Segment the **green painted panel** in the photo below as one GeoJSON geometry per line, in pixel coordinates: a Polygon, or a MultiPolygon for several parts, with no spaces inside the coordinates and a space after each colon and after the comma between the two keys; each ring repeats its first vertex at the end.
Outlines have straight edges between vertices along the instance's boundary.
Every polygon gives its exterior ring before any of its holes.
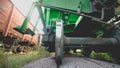
{"type": "Polygon", "coordinates": [[[62,19],[62,12],[55,10],[46,8],[45,11],[45,17],[46,25],[51,25],[51,20],[54,19],[62,19]]]}
{"type": "MultiPolygon", "coordinates": [[[[62,8],[73,10],[78,10],[78,7],[80,0],[44,0],[43,3],[44,5],[48,5],[62,8]]],[[[46,25],[50,25],[50,26],[54,27],[54,31],[55,30],[55,26],[56,27],[54,23],[50,22],[53,20],[62,19],[65,17],[62,17],[66,15],[62,15],[65,13],[63,12],[49,8],[45,8],[44,14],[45,16],[46,25]]],[[[70,14],[68,20],[64,25],[64,33],[68,33],[73,31],[77,26],[80,22],[76,22],[79,20],[82,20],[82,15],[80,18],[78,15],[74,14],[70,14]]],[[[81,6],[82,11],[89,12],[91,11],[90,4],[89,0],[81,0],[82,3],[81,6]]],[[[65,22],[64,19],[63,21],[65,22]]]]}
{"type": "Polygon", "coordinates": [[[69,24],[74,23],[77,21],[78,17],[78,16],[74,14],[70,14],[69,21],[68,20],[69,24]]]}
{"type": "MultiPolygon", "coordinates": [[[[46,8],[44,14],[45,12],[45,17],[46,25],[50,25],[55,28],[55,23],[51,22],[53,20],[62,19],[63,14],[64,13],[56,10],[50,9],[48,11],[48,8],[46,8]]],[[[70,14],[67,24],[64,24],[65,29],[64,27],[64,33],[68,33],[73,31],[78,24],[78,23],[75,22],[78,20],[78,15],[72,14],[70,14]],[[70,27],[72,28],[69,28],[70,27]]]]}
{"type": "Polygon", "coordinates": [[[84,12],[88,13],[93,11],[91,7],[90,1],[88,0],[43,0],[42,3],[44,5],[55,6],[56,7],[68,9],[72,10],[76,10],[77,12],[79,4],[81,1],[80,7],[81,5],[81,11],[84,12]]]}

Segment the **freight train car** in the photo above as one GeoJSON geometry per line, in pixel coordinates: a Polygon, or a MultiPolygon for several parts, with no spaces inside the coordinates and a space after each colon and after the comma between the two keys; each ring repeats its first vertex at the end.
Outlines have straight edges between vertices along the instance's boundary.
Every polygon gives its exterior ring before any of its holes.
{"type": "Polygon", "coordinates": [[[6,32],[5,32],[7,28],[6,28],[8,25],[8,23],[10,19],[13,8],[13,4],[7,0],[6,1],[2,0],[0,0],[0,22],[1,28],[0,29],[1,33],[1,37],[3,34],[4,36],[6,32]]]}
{"type": "MultiPolygon", "coordinates": [[[[22,25],[23,21],[24,21],[25,17],[15,6],[10,0],[0,0],[0,42],[1,40],[4,44],[4,46],[6,49],[10,49],[13,44],[14,46],[17,42],[17,45],[21,45],[18,47],[22,46],[29,45],[35,46],[33,45],[38,44],[38,30],[35,31],[35,34],[37,35],[34,36],[26,34],[22,34],[18,32],[15,30],[14,29],[16,26],[21,25],[22,25]]],[[[32,22],[29,22],[27,28],[30,28],[32,31],[34,27],[31,23],[32,22]]]]}
{"type": "Polygon", "coordinates": [[[44,26],[44,30],[45,34],[43,38],[44,47],[50,52],[55,52],[55,56],[56,62],[59,66],[62,62],[63,53],[70,50],[82,49],[82,51],[83,55],[88,57],[93,49],[94,51],[99,52],[109,52],[116,60],[116,61],[120,63],[120,54],[117,53],[120,52],[120,26],[119,28],[120,24],[120,16],[116,14],[115,8],[118,7],[119,4],[117,0],[35,0],[35,3],[39,11],[43,26],[44,26]],[[43,12],[41,7],[44,7],[44,12],[43,12]]]}

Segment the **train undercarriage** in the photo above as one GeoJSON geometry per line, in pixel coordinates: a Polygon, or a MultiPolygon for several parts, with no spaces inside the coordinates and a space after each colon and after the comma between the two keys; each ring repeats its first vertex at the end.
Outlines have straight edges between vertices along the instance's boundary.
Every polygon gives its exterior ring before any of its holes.
{"type": "MultiPolygon", "coordinates": [[[[76,51],[77,49],[81,49],[84,56],[89,57],[92,51],[99,52],[107,52],[111,53],[118,63],[120,62],[119,60],[120,58],[119,59],[120,55],[118,53],[120,50],[119,51],[120,45],[119,47],[120,37],[120,30],[115,28],[113,28],[112,31],[111,29],[109,34],[111,35],[108,37],[102,37],[98,38],[92,37],[82,37],[78,36],[80,37],[72,36],[74,37],[69,37],[63,34],[63,25],[62,27],[61,23],[57,23],[56,28],[56,34],[53,34],[55,36],[51,36],[52,34],[48,36],[49,37],[48,39],[52,38],[51,39],[53,40],[47,40],[47,41],[45,40],[43,41],[44,45],[42,45],[46,47],[46,51],[47,50],[50,52],[55,52],[56,54],[56,60],[57,64],[61,64],[62,62],[63,53],[67,52],[71,50],[76,51]]],[[[43,37],[46,38],[47,38],[47,37],[43,37]]]]}
{"type": "MultiPolygon", "coordinates": [[[[44,2],[40,2],[36,5],[40,6],[38,7],[42,6],[46,8],[45,11],[44,16],[45,14],[45,20],[42,13],[40,13],[43,25],[44,25],[44,29],[45,33],[43,36],[42,42],[44,47],[50,52],[55,52],[56,61],[57,65],[63,64],[62,63],[62,61],[63,53],[67,52],[70,50],[76,51],[78,49],[82,49],[83,53],[83,55],[89,57],[89,56],[92,51],[101,52],[107,52],[111,53],[118,63],[120,63],[120,56],[118,53],[120,50],[120,30],[119,26],[120,26],[119,22],[120,18],[119,15],[115,14],[115,7],[118,6],[118,1],[116,0],[105,0],[107,1],[99,0],[84,0],[86,1],[81,0],[76,6],[78,6],[78,11],[73,8],[74,7],[71,3],[72,7],[72,8],[64,6],[58,5],[62,3],[64,3],[64,1],[56,0],[58,1],[52,0],[55,2],[50,2],[50,4],[47,4],[46,2],[47,0],[42,1],[44,2]],[[91,5],[93,10],[95,7],[95,10],[90,11],[91,5]],[[74,17],[72,19],[72,21],[70,17],[74,17]],[[58,4],[56,4],[54,3],[60,3],[57,5],[58,4]],[[89,4],[89,8],[88,6],[87,4],[89,4]],[[87,7],[85,6],[86,4],[87,6],[87,7]],[[83,9],[84,7],[86,9],[83,9]],[[81,7],[82,9],[80,9],[81,7]],[[73,22],[75,23],[72,23],[73,22]],[[73,31],[70,31],[71,30],[73,31]]],[[[78,2],[77,0],[76,3],[78,2]]],[[[40,8],[39,10],[41,10],[40,8]]],[[[70,4],[69,5],[70,7],[70,4]]]]}

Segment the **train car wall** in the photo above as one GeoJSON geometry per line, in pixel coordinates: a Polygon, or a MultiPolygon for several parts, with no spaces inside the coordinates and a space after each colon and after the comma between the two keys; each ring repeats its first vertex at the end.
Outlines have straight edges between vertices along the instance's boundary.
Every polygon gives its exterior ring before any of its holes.
{"type": "MultiPolygon", "coordinates": [[[[20,42],[16,42],[21,45],[21,43],[26,43],[27,41],[27,45],[30,44],[35,45],[33,44],[38,44],[38,30],[35,31],[35,34],[37,34],[33,36],[25,34],[22,34],[14,30],[13,28],[17,26],[18,25],[22,25],[23,21],[24,21],[25,17],[19,10],[20,9],[17,9],[15,5],[9,0],[0,0],[0,42],[1,40],[4,44],[4,46],[6,49],[10,49],[13,44],[16,45],[13,43],[17,40],[16,39],[20,42]]],[[[33,30],[34,27],[30,21],[28,24],[28,27],[26,28],[29,28],[33,30]]]]}

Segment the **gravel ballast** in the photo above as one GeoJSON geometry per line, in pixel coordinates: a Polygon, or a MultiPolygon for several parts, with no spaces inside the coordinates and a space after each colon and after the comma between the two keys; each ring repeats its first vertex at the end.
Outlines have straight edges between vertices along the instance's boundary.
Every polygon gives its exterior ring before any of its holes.
{"type": "MultiPolygon", "coordinates": [[[[64,57],[63,60],[63,64],[59,67],[62,68],[120,68],[120,65],[111,63],[109,62],[97,60],[89,58],[83,57],[64,57]]],[[[54,57],[50,57],[46,58],[40,59],[34,62],[28,64],[22,67],[23,68],[56,68],[56,64],[54,60],[54,57]]]]}

